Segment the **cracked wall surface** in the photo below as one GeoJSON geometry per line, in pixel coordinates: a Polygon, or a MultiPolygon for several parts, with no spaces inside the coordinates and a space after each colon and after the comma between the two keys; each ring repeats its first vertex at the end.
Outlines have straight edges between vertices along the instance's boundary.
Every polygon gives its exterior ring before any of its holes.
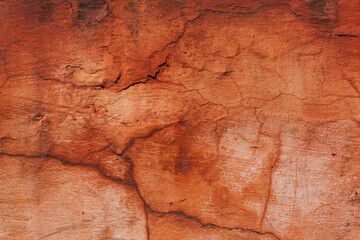
{"type": "Polygon", "coordinates": [[[227,0],[221,1],[199,0],[0,0],[0,181],[0,239],[102,239],[171,240],[216,239],[303,240],[333,239],[360,240],[360,2],[356,0],[227,0]]]}

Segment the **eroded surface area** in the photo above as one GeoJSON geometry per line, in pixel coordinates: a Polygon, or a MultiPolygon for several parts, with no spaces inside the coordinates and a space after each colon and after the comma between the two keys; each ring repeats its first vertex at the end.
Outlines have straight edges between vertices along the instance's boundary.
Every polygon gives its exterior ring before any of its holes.
{"type": "Polygon", "coordinates": [[[0,239],[275,239],[360,239],[360,78],[360,5],[358,1],[332,0],[282,1],[265,0],[249,1],[215,1],[175,0],[169,1],[65,0],[1,0],[0,5],[0,172],[0,239]]]}

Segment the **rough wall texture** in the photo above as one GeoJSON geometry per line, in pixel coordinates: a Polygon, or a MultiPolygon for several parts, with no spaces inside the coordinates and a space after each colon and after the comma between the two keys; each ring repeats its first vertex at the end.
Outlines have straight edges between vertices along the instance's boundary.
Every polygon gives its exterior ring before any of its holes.
{"type": "Polygon", "coordinates": [[[360,239],[360,2],[356,0],[223,0],[0,0],[0,239],[149,239],[153,240],[232,239],[312,239],[360,239]]]}

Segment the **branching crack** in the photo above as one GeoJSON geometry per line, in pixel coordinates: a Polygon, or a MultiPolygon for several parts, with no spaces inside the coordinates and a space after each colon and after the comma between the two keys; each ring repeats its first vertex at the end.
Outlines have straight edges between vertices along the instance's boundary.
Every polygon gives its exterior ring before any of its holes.
{"type": "MultiPolygon", "coordinates": [[[[129,186],[134,187],[138,196],[143,204],[146,220],[146,229],[147,239],[150,240],[150,233],[148,219],[148,214],[161,215],[174,215],[197,222],[199,224],[204,228],[217,228],[231,231],[234,230],[238,230],[255,233],[261,235],[269,235],[277,239],[281,239],[272,232],[262,232],[262,225],[267,209],[271,191],[272,179],[273,170],[281,154],[281,136],[279,136],[279,146],[270,169],[270,175],[268,191],[260,226],[260,231],[239,227],[232,227],[222,226],[211,223],[204,223],[201,219],[194,216],[191,216],[181,211],[171,211],[165,212],[152,209],[143,196],[140,191],[134,175],[134,162],[126,153],[129,148],[139,139],[146,139],[150,137],[154,134],[181,122],[179,121],[162,127],[154,129],[149,133],[147,135],[133,138],[126,144],[121,153],[111,151],[115,154],[121,157],[130,164],[129,173],[131,181],[129,182],[122,179],[113,177],[110,175],[105,173],[101,166],[94,164],[77,163],[69,162],[62,158],[48,154],[31,155],[19,154],[15,154],[0,152],[0,156],[20,157],[29,158],[47,158],[59,160],[63,165],[90,167],[95,169],[103,176],[113,181],[129,186]]],[[[194,22],[202,17],[206,12],[210,12],[228,14],[233,14],[248,15],[257,13],[260,10],[266,7],[272,7],[282,5],[290,7],[292,14],[298,17],[302,16],[295,12],[294,7],[288,4],[282,3],[267,5],[262,6],[251,12],[230,12],[208,9],[202,10],[199,15],[192,19],[185,22],[182,31],[176,39],[168,43],[159,51],[154,52],[150,58],[151,58],[165,51],[167,47],[177,44],[184,35],[189,24],[194,22]]],[[[167,56],[164,62],[159,65],[154,75],[148,74],[145,81],[134,82],[118,91],[121,92],[126,90],[138,84],[146,84],[150,79],[157,80],[158,75],[167,64],[168,56],[167,56]]],[[[37,75],[40,79],[55,81],[64,84],[62,81],[55,79],[50,79],[42,77],[39,73],[30,75],[37,75]]],[[[115,84],[120,80],[121,75],[115,80],[115,84]]],[[[345,35],[349,37],[358,37],[354,35],[345,35]]],[[[198,90],[196,90],[201,97],[205,99],[198,90]]],[[[100,88],[105,88],[101,85],[99,85],[100,88]]],[[[82,87],[80,86],[76,86],[72,84],[75,87],[82,87]]],[[[16,76],[8,76],[8,78],[16,76]]],[[[5,60],[3,58],[4,63],[5,65],[5,60]]],[[[342,35],[336,35],[340,37],[342,35]]]]}
{"type": "MultiPolygon", "coordinates": [[[[141,139],[146,139],[151,137],[156,133],[175,125],[184,121],[178,121],[159,128],[155,128],[146,135],[133,138],[126,144],[124,148],[120,154],[113,150],[111,151],[116,155],[121,157],[130,164],[129,173],[131,181],[129,182],[122,179],[113,177],[110,175],[106,174],[100,166],[95,164],[75,163],[67,161],[62,158],[53,155],[47,154],[31,155],[19,154],[15,154],[0,152],[0,156],[21,157],[34,159],[35,158],[47,158],[59,160],[63,165],[77,166],[90,167],[96,169],[102,176],[118,183],[127,185],[128,186],[134,187],[136,192],[143,204],[146,220],[146,225],[147,239],[150,240],[150,232],[148,222],[148,214],[167,215],[174,215],[179,216],[186,219],[195,221],[201,225],[201,227],[207,227],[224,229],[229,230],[239,230],[243,231],[252,232],[261,235],[270,235],[278,239],[280,239],[274,233],[270,232],[263,232],[251,229],[239,227],[230,227],[222,226],[211,223],[203,223],[199,218],[185,214],[184,212],[178,211],[169,211],[167,212],[157,211],[151,208],[144,198],[140,192],[139,188],[134,176],[134,164],[132,160],[125,152],[133,145],[136,140],[141,139]]],[[[108,148],[111,145],[108,145],[103,148],[97,151],[100,151],[108,148]]],[[[276,162],[272,165],[274,166],[276,162]]]]}
{"type": "MultiPolygon", "coordinates": [[[[274,233],[270,232],[263,232],[245,228],[237,227],[231,227],[221,226],[210,223],[203,223],[199,218],[185,214],[184,212],[178,211],[170,211],[166,212],[158,211],[152,209],[140,192],[140,191],[134,176],[134,166],[133,162],[130,157],[126,155],[126,151],[133,145],[136,140],[141,139],[146,139],[150,137],[154,134],[172,126],[178,123],[180,123],[183,121],[179,121],[168,125],[161,128],[157,128],[153,130],[148,134],[146,136],[136,137],[130,140],[128,144],[125,147],[120,155],[130,163],[131,163],[130,173],[130,177],[135,185],[133,185],[139,197],[143,203],[145,211],[147,221],[146,226],[148,239],[150,239],[150,233],[148,225],[148,213],[152,214],[169,215],[176,215],[186,219],[193,220],[200,224],[202,227],[206,227],[219,228],[229,230],[238,230],[251,232],[256,233],[260,235],[270,235],[278,239],[280,239],[274,233]]],[[[275,161],[273,165],[275,165],[275,161]]]]}
{"type": "Polygon", "coordinates": [[[182,31],[176,39],[166,44],[161,50],[157,51],[156,51],[149,57],[151,58],[155,56],[155,55],[159,55],[164,52],[167,47],[172,45],[176,45],[184,35],[189,24],[194,22],[200,18],[207,12],[217,13],[230,14],[247,15],[254,14],[261,10],[262,9],[269,7],[281,6],[288,6],[291,10],[292,14],[296,16],[297,17],[301,17],[302,15],[296,13],[295,10],[294,6],[291,5],[286,3],[279,3],[275,4],[270,4],[264,5],[259,7],[253,11],[246,12],[232,11],[223,11],[219,10],[207,9],[201,10],[199,15],[192,19],[191,20],[187,20],[184,25],[182,31]]]}

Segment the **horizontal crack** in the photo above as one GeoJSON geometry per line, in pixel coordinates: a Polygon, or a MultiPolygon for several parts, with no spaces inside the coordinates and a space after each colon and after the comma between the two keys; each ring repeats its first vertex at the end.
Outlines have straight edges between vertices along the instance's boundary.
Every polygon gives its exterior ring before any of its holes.
{"type": "Polygon", "coordinates": [[[151,214],[168,215],[176,215],[186,219],[193,220],[200,224],[203,227],[207,227],[224,229],[229,230],[239,230],[243,231],[252,232],[261,235],[270,235],[274,237],[279,240],[281,239],[274,234],[275,233],[269,232],[262,232],[251,229],[238,227],[230,227],[220,226],[215,224],[209,223],[204,223],[199,219],[193,216],[190,216],[180,211],[174,211],[164,212],[152,210],[147,204],[147,208],[148,210],[151,214]]]}
{"type": "MultiPolygon", "coordinates": [[[[106,85],[102,84],[86,85],[79,85],[69,82],[65,82],[58,79],[52,78],[47,78],[43,77],[40,73],[33,73],[31,74],[19,74],[11,75],[7,76],[5,80],[0,87],[1,89],[7,83],[8,79],[19,77],[29,77],[33,76],[36,77],[36,76],[42,80],[47,81],[51,81],[59,83],[59,84],[68,85],[72,86],[72,87],[77,89],[92,88],[96,90],[97,89],[104,89],[106,85]]],[[[119,80],[121,76],[120,74],[116,79],[115,82],[119,80]]]]}
{"type": "Polygon", "coordinates": [[[360,36],[356,35],[348,34],[335,34],[335,36],[340,37],[352,37],[356,38],[360,36]]]}

